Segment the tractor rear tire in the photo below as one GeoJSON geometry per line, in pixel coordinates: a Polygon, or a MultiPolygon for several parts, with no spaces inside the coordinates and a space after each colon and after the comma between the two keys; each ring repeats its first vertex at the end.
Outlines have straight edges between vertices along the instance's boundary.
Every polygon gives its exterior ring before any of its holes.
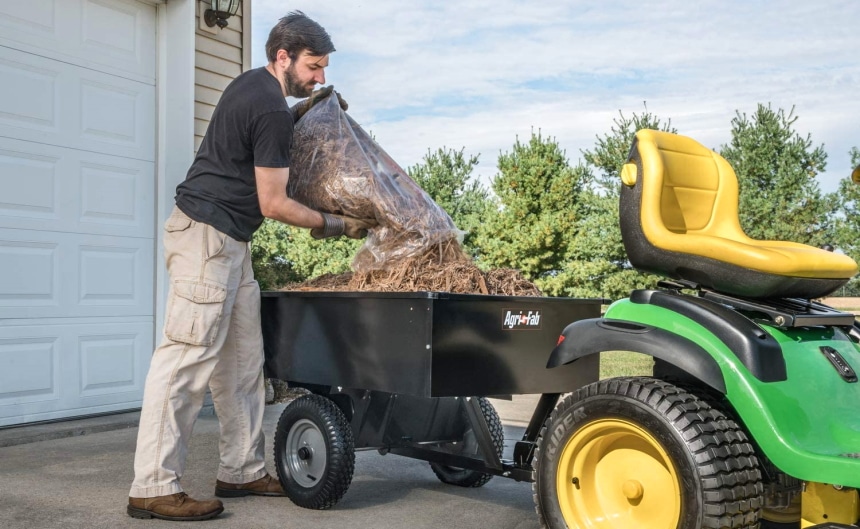
{"type": "MultiPolygon", "coordinates": [[[[430,466],[436,476],[445,483],[463,487],[480,487],[490,481],[493,475],[477,471],[430,462],[430,466]]],[[[504,447],[504,435],[502,423],[493,405],[484,397],[477,397],[484,418],[487,424],[497,455],[501,458],[504,447]]],[[[457,446],[456,454],[477,457],[481,455],[473,430],[470,426],[466,431],[463,439],[457,446]]]]}
{"type": "Polygon", "coordinates": [[[745,434],[736,423],[702,399],[684,389],[654,378],[631,377],[604,380],[585,386],[559,403],[542,429],[536,451],[533,489],[537,512],[542,527],[553,529],[589,527],[655,529],[753,529],[758,527],[763,490],[758,460],[745,434]]]}
{"type": "Polygon", "coordinates": [[[277,425],[274,442],[274,460],[278,478],[287,496],[297,505],[304,508],[323,510],[334,506],[346,492],[353,478],[355,457],[353,434],[349,423],[340,408],[331,400],[323,396],[310,394],[297,398],[284,409],[277,425]]]}

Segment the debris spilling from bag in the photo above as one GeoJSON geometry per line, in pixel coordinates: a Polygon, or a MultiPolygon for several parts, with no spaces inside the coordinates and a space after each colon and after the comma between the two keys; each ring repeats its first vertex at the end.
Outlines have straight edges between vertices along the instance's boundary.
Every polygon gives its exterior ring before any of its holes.
{"type": "Polygon", "coordinates": [[[437,291],[464,293],[541,296],[540,290],[514,269],[480,270],[459,246],[462,235],[448,214],[437,204],[406,173],[355,121],[342,110],[334,94],[313,107],[297,122],[294,132],[288,193],[290,197],[315,210],[360,219],[375,219],[379,226],[372,229],[353,259],[351,272],[339,275],[327,274],[300,284],[289,285],[281,290],[375,291],[384,292],[437,291]]]}

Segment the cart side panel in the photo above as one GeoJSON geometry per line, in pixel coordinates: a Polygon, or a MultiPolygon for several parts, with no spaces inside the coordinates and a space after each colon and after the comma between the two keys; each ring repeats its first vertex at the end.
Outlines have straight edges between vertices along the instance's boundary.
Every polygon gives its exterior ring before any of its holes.
{"type": "Polygon", "coordinates": [[[601,300],[491,296],[453,296],[436,300],[434,307],[432,385],[432,396],[529,394],[569,392],[598,379],[599,359],[594,355],[565,366],[547,369],[547,361],[562,331],[569,324],[580,319],[600,317],[601,300]]]}
{"type": "Polygon", "coordinates": [[[426,297],[360,297],[334,294],[314,295],[291,292],[268,292],[263,295],[261,312],[267,375],[290,382],[365,389],[430,397],[430,348],[431,300],[426,297]]]}

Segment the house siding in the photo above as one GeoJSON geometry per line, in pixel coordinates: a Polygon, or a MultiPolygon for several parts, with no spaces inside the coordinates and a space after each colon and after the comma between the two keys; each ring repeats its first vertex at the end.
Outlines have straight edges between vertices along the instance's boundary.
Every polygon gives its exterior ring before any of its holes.
{"type": "Polygon", "coordinates": [[[222,29],[208,28],[202,20],[203,8],[198,11],[198,21],[195,36],[195,78],[194,101],[194,148],[195,154],[201,143],[216,105],[227,85],[242,72],[250,68],[250,54],[248,48],[250,40],[250,0],[244,0],[242,9],[228,20],[228,26],[222,29]]]}

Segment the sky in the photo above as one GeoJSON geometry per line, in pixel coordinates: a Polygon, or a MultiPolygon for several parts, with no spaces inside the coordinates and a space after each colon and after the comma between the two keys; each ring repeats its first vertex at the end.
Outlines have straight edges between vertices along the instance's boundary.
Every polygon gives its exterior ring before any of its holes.
{"type": "Polygon", "coordinates": [[[556,140],[573,165],[582,159],[582,151],[594,149],[596,138],[608,134],[620,112],[628,117],[646,110],[706,146],[718,150],[731,140],[731,121],[740,112],[751,116],[759,103],[793,111],[798,118],[793,129],[812,140],[814,146],[823,145],[828,155],[826,171],[819,177],[822,191],[835,191],[840,180],[850,177],[850,147],[860,147],[860,2],[853,0],[640,1],[520,0],[293,0],[252,0],[252,66],[266,65],[264,47],[270,28],[289,11],[301,10],[325,27],[337,48],[326,71],[327,81],[349,102],[349,113],[404,168],[420,163],[429,150],[449,148],[480,156],[475,174],[486,186],[497,171],[498,154],[511,151],[518,138],[526,143],[533,131],[556,140]]]}

